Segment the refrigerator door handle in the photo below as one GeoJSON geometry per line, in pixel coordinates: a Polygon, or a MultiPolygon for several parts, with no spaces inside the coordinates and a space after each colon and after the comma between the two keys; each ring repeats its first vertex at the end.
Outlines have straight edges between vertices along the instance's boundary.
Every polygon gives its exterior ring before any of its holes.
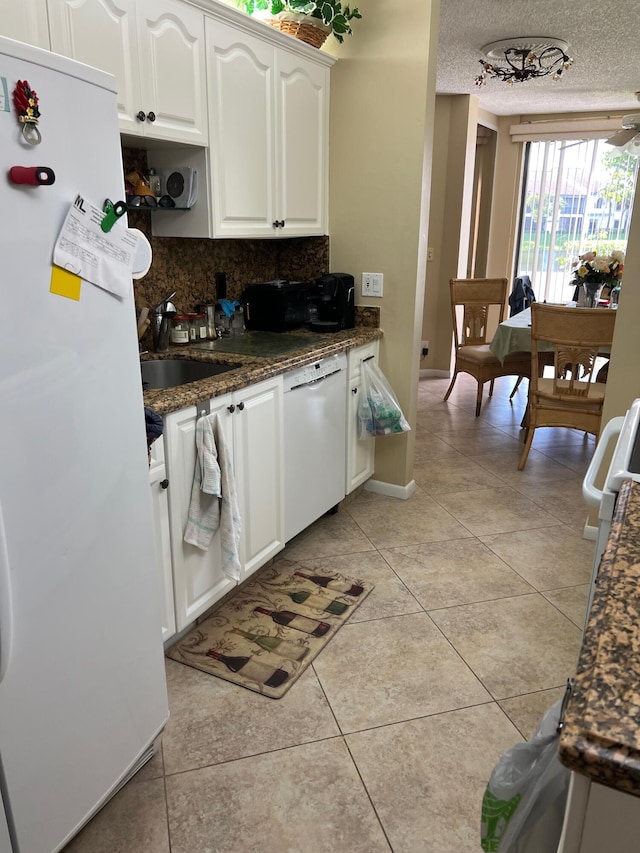
{"type": "Polygon", "coordinates": [[[620,434],[625,420],[624,416],[620,416],[612,419],[606,424],[600,436],[594,453],[583,480],[582,491],[583,497],[588,506],[595,507],[599,506],[603,497],[603,491],[595,486],[595,482],[606,451],[610,440],[620,434]]]}
{"type": "Polygon", "coordinates": [[[5,530],[1,505],[0,507],[0,683],[3,680],[9,666],[11,654],[13,627],[13,618],[9,561],[5,530]]]}

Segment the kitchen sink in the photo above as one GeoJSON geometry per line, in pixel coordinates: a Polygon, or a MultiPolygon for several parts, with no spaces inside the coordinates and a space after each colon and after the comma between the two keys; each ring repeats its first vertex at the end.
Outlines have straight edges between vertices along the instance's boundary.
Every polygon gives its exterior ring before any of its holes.
{"type": "Polygon", "coordinates": [[[234,369],[241,365],[237,363],[215,363],[190,359],[168,358],[141,362],[141,372],[144,389],[165,389],[208,378],[234,369]]]}

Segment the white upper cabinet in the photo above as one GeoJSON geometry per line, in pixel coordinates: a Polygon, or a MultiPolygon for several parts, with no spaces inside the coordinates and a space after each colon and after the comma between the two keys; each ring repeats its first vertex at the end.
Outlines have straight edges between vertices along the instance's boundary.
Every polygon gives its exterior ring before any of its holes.
{"type": "Polygon", "coordinates": [[[46,49],[50,49],[49,34],[47,20],[47,0],[5,0],[0,0],[0,35],[46,49]]]}
{"type": "Polygon", "coordinates": [[[207,20],[206,25],[208,82],[209,86],[213,220],[214,236],[272,236],[274,232],[275,211],[274,95],[274,46],[217,21],[207,20]]]}
{"type": "Polygon", "coordinates": [[[210,113],[213,237],[284,237],[326,234],[329,71],[327,67],[217,20],[206,20],[207,60],[210,113]]]}
{"type": "Polygon", "coordinates": [[[176,0],[136,0],[140,58],[140,80],[142,111],[147,113],[144,134],[149,137],[206,145],[208,138],[204,27],[204,16],[200,11],[176,0]],[[155,120],[151,121],[150,113],[155,113],[155,120]]]}
{"type": "Polygon", "coordinates": [[[283,236],[290,237],[326,233],[326,201],[328,166],[328,106],[329,74],[328,70],[293,54],[278,49],[276,56],[277,116],[275,150],[279,153],[276,162],[276,211],[285,224],[279,229],[283,236]]]}
{"type": "Polygon", "coordinates": [[[204,18],[202,12],[177,0],[48,0],[51,47],[54,51],[111,72],[117,79],[120,132],[151,138],[204,145],[208,137],[206,101],[204,40],[204,18]]]}

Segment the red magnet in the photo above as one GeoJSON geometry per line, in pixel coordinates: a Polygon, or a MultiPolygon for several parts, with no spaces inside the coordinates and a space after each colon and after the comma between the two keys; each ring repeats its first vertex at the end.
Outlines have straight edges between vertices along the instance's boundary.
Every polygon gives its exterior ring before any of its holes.
{"type": "Polygon", "coordinates": [[[9,171],[9,178],[14,184],[40,186],[41,185],[50,185],[54,183],[55,179],[55,173],[50,167],[32,167],[12,166],[9,171]]]}
{"type": "Polygon", "coordinates": [[[41,140],[41,135],[37,127],[40,114],[38,98],[36,92],[32,89],[27,81],[18,81],[13,94],[14,103],[18,114],[18,120],[23,126],[23,137],[28,144],[35,145],[39,144],[41,140]]]}

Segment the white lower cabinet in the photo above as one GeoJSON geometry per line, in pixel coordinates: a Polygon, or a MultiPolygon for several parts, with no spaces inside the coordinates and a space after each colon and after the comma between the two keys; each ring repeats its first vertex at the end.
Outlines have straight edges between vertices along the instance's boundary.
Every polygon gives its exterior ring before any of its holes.
{"type": "Polygon", "coordinates": [[[152,444],[149,474],[152,503],[154,534],[154,545],[161,606],[162,630],[162,638],[164,642],[176,633],[173,587],[173,580],[169,526],[168,503],[168,490],[169,482],[166,476],[163,441],[157,440],[152,444]]]}
{"type": "MultiPolygon", "coordinates": [[[[243,580],[284,547],[282,397],[282,377],[278,376],[233,393],[210,399],[210,412],[219,416],[225,436],[228,451],[232,456],[242,527],[240,550],[243,580]]],[[[169,480],[168,498],[176,630],[180,632],[236,585],[223,573],[219,532],[214,538],[208,550],[204,551],[184,542],[183,536],[190,502],[195,462],[195,431],[198,409],[193,406],[165,417],[165,443],[167,476],[169,480]]]]}
{"type": "MultiPolygon", "coordinates": [[[[234,586],[234,581],[223,574],[219,533],[215,536],[208,550],[203,551],[185,542],[183,538],[190,502],[196,456],[195,431],[197,416],[197,407],[193,406],[166,416],[164,429],[167,475],[170,481],[169,494],[169,515],[176,624],[176,630],[180,631],[192,622],[234,586]]],[[[232,402],[232,394],[214,398],[211,402],[211,414],[217,413],[221,418],[230,453],[233,448],[230,419],[227,411],[232,402]]]]}
{"type": "Polygon", "coordinates": [[[556,853],[628,853],[637,850],[640,831],[640,798],[624,791],[610,788],[576,772],[572,772],[562,834],[556,853]]]}
{"type": "Polygon", "coordinates": [[[374,472],[375,452],[375,438],[362,439],[358,438],[358,409],[362,393],[362,383],[361,368],[362,362],[366,359],[372,358],[377,361],[379,348],[379,342],[375,341],[366,345],[352,349],[348,354],[347,415],[347,461],[345,490],[347,495],[372,476],[374,472]]]}
{"type": "Polygon", "coordinates": [[[284,436],[283,413],[283,381],[281,375],[234,393],[235,410],[233,419],[235,474],[241,516],[243,523],[242,549],[243,579],[255,571],[285,546],[284,521],[284,436]]]}

